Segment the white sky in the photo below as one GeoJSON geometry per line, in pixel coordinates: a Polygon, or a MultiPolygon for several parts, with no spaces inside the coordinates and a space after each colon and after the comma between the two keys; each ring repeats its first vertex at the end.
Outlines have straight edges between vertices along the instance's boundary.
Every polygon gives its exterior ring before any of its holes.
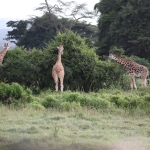
{"type": "MultiPolygon", "coordinates": [[[[28,19],[33,15],[40,16],[43,14],[39,12],[41,11],[35,11],[35,9],[39,7],[41,3],[43,3],[46,1],[44,0],[1,0],[0,11],[0,29],[5,28],[7,28],[6,25],[7,22],[11,20],[15,21],[18,20],[24,19],[28,19]]],[[[87,5],[88,10],[93,11],[94,5],[100,1],[101,0],[73,0],[75,1],[79,4],[86,3],[87,5]]],[[[48,0],[48,3],[52,5],[57,4],[57,0],[48,0]]],[[[61,0],[64,2],[68,2],[70,0],[61,0]]],[[[96,24],[96,20],[93,20],[92,23],[95,24],[96,24]]]]}

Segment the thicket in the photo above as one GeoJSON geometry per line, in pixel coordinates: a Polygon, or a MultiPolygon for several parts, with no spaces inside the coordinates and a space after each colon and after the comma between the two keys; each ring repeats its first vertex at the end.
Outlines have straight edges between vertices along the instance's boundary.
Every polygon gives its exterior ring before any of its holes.
{"type": "Polygon", "coordinates": [[[150,23],[148,20],[150,13],[150,1],[148,0],[137,0],[139,1],[131,0],[121,0],[117,1],[111,0],[101,0],[100,2],[95,5],[95,9],[100,13],[98,24],[99,34],[98,32],[99,39],[97,44],[99,48],[98,50],[98,54],[100,55],[104,55],[108,54],[110,47],[116,46],[124,49],[127,56],[136,55],[136,56],[144,58],[150,61],[150,52],[149,48],[150,44],[150,37],[149,39],[150,31],[149,29],[150,23]]]}
{"type": "Polygon", "coordinates": [[[64,53],[62,56],[62,62],[65,69],[64,90],[71,90],[73,91],[80,90],[88,92],[89,91],[97,91],[102,88],[117,87],[127,89],[129,88],[129,78],[125,74],[125,69],[119,65],[115,63],[110,63],[106,61],[101,61],[95,52],[96,48],[94,47],[89,47],[86,43],[86,39],[79,36],[71,31],[66,32],[68,33],[59,33],[51,43],[46,44],[46,48],[42,51],[34,48],[31,52],[27,51],[24,47],[16,47],[15,49],[8,51],[8,52],[4,60],[4,63],[2,67],[0,67],[0,81],[2,82],[9,83],[16,82],[35,91],[38,91],[47,88],[54,90],[54,84],[51,73],[52,68],[56,61],[58,52],[56,47],[61,44],[64,44],[64,53]]]}
{"type": "Polygon", "coordinates": [[[50,109],[55,109],[59,111],[79,111],[83,108],[94,109],[99,110],[112,111],[116,109],[122,109],[129,112],[139,112],[146,113],[148,116],[150,113],[150,96],[149,92],[150,88],[149,86],[146,88],[142,88],[138,91],[126,92],[122,90],[114,89],[102,89],[97,92],[91,92],[87,93],[83,92],[75,92],[67,91],[62,93],[54,92],[47,90],[42,91],[39,95],[34,96],[31,91],[32,90],[26,89],[17,83],[8,84],[2,83],[0,83],[0,100],[1,104],[9,104],[14,107],[15,106],[19,107],[24,106],[33,108],[37,110],[50,109]]]}
{"type": "Polygon", "coordinates": [[[30,89],[26,88],[26,89],[22,86],[17,83],[6,84],[6,83],[1,82],[0,85],[0,103],[3,104],[1,103],[6,104],[12,104],[18,106],[18,105],[28,103],[32,101],[32,91],[30,89]]]}

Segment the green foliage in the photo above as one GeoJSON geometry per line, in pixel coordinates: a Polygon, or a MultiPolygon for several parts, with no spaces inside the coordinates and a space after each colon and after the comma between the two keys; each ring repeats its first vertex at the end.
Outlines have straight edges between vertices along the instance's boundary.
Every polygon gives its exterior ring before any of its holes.
{"type": "Polygon", "coordinates": [[[60,103],[60,101],[59,101],[53,96],[48,96],[43,100],[42,105],[46,108],[55,108],[55,109],[59,107],[60,103]]]}
{"type": "Polygon", "coordinates": [[[95,9],[101,14],[99,18],[98,24],[99,32],[99,41],[97,44],[99,47],[98,54],[101,55],[107,55],[110,48],[115,46],[123,48],[125,50],[125,54],[129,56],[131,55],[135,55],[146,59],[150,61],[150,52],[149,48],[150,44],[150,32],[149,28],[150,24],[148,20],[150,13],[150,9],[149,0],[137,0],[139,1],[132,0],[128,1],[122,0],[117,1],[111,0],[101,0],[97,5],[96,3],[95,9]]]}
{"type": "MultiPolygon", "coordinates": [[[[70,90],[77,90],[75,89],[82,90],[80,89],[87,91],[90,89],[91,82],[92,82],[93,73],[97,60],[98,62],[98,57],[96,56],[95,49],[93,48],[88,47],[86,43],[86,39],[82,38],[71,31],[66,32],[68,33],[62,33],[64,34],[58,33],[59,34],[55,37],[55,41],[54,41],[49,45],[47,47],[47,51],[49,51],[51,53],[55,53],[56,48],[59,44],[63,44],[64,46],[64,53],[62,56],[62,61],[64,65],[65,71],[65,80],[64,82],[67,89],[68,86],[70,90]]],[[[57,56],[58,55],[55,55],[55,61],[57,56]]]]}
{"type": "Polygon", "coordinates": [[[82,94],[78,92],[74,92],[76,93],[66,93],[68,94],[64,96],[66,97],[64,97],[66,102],[73,103],[77,103],[81,105],[83,107],[98,109],[105,109],[109,107],[110,105],[109,101],[102,99],[98,97],[96,97],[96,98],[92,96],[90,97],[85,94],[82,94]]]}
{"type": "Polygon", "coordinates": [[[79,36],[71,31],[64,33],[59,33],[51,43],[46,44],[44,51],[38,50],[34,48],[30,53],[23,47],[17,47],[13,50],[9,51],[8,52],[4,60],[4,65],[0,69],[0,81],[9,83],[16,82],[22,85],[31,89],[35,92],[45,89],[49,88],[54,91],[54,82],[51,74],[53,65],[54,65],[57,59],[58,51],[56,47],[63,43],[64,46],[64,53],[62,56],[62,62],[64,66],[65,72],[64,86],[64,90],[69,90],[74,91],[78,90],[87,92],[92,91],[97,91],[102,88],[106,88],[115,87],[122,88],[126,90],[129,89],[129,78],[125,74],[125,69],[115,63],[107,63],[109,62],[99,60],[95,52],[96,48],[94,47],[89,47],[86,43],[86,39],[79,36]]]}
{"type": "Polygon", "coordinates": [[[140,103],[141,99],[140,98],[136,96],[134,97],[132,97],[132,94],[130,98],[126,96],[120,95],[113,96],[115,95],[113,95],[110,100],[110,102],[114,103],[118,108],[121,107],[119,108],[123,108],[131,110],[138,108],[140,106],[141,102],[140,103]]]}
{"type": "Polygon", "coordinates": [[[98,110],[99,109],[106,109],[110,107],[110,102],[107,100],[102,99],[98,98],[94,98],[96,99],[92,99],[90,105],[90,107],[98,110]]]}
{"type": "Polygon", "coordinates": [[[80,102],[80,96],[81,94],[77,92],[75,93],[71,93],[67,96],[65,100],[66,100],[66,101],[71,103],[72,102],[80,102]]]}
{"type": "Polygon", "coordinates": [[[144,99],[146,102],[150,102],[150,95],[146,95],[144,98],[144,99]]]}
{"type": "Polygon", "coordinates": [[[18,106],[19,102],[20,104],[23,103],[28,103],[32,101],[30,100],[32,100],[30,95],[33,93],[28,89],[27,90],[22,87],[22,86],[17,83],[8,84],[1,82],[0,85],[0,101],[5,104],[14,104],[14,106],[16,102],[18,106]]]}
{"type": "Polygon", "coordinates": [[[31,103],[30,105],[29,103],[29,108],[32,108],[36,110],[45,110],[45,107],[40,104],[35,103],[31,103]]]}
{"type": "MultiPolygon", "coordinates": [[[[14,29],[13,30],[8,32],[7,37],[6,39],[9,40],[13,41],[17,46],[24,46],[28,49],[36,48],[39,49],[44,49],[45,47],[45,43],[51,42],[54,38],[56,35],[58,31],[63,32],[70,29],[78,34],[83,37],[87,37],[87,38],[86,42],[91,46],[93,46],[93,44],[97,39],[97,34],[98,30],[97,26],[95,26],[88,24],[85,22],[76,22],[76,23],[71,19],[63,18],[59,18],[54,14],[50,14],[54,17],[49,17],[49,15],[48,13],[44,13],[44,15],[40,17],[38,17],[32,18],[28,20],[12,21],[7,22],[7,27],[11,27],[14,29]]],[[[82,8],[79,9],[83,10],[82,8]]],[[[84,5],[80,6],[83,7],[83,6],[84,5]]]]}
{"type": "Polygon", "coordinates": [[[62,102],[60,105],[59,109],[62,111],[79,111],[81,108],[80,103],[73,102],[69,103],[71,102],[62,102]]]}
{"type": "Polygon", "coordinates": [[[119,56],[123,55],[125,51],[121,48],[117,48],[116,46],[109,50],[109,53],[116,54],[118,56],[119,56]]]}
{"type": "MultiPolygon", "coordinates": [[[[143,92],[147,88],[142,88],[136,91],[129,92],[131,91],[126,92],[122,90],[114,89],[103,89],[96,93],[94,92],[85,93],[83,92],[74,92],[68,91],[61,93],[52,92],[50,91],[46,94],[45,95],[41,94],[36,96],[36,97],[32,95],[32,92],[28,89],[24,89],[23,87],[16,83],[9,84],[1,83],[0,86],[0,97],[1,103],[6,104],[11,104],[11,106],[15,107],[27,105],[30,108],[32,108],[36,110],[55,109],[59,111],[78,111],[84,108],[90,109],[101,110],[107,110],[122,109],[134,113],[134,111],[142,110],[145,113],[149,115],[150,113],[149,109],[150,107],[150,93],[146,93],[143,97],[143,92]]],[[[149,87],[147,89],[149,92],[149,87]]]]}

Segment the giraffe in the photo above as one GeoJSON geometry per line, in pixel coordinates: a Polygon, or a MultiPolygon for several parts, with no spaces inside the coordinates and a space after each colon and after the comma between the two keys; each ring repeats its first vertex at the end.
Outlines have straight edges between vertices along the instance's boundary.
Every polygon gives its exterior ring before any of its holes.
{"type": "Polygon", "coordinates": [[[112,60],[112,59],[116,61],[118,63],[126,67],[127,71],[127,73],[131,75],[131,79],[130,86],[132,91],[133,88],[137,89],[136,83],[135,81],[135,77],[141,77],[142,82],[142,86],[146,86],[147,80],[147,78],[149,74],[149,70],[147,69],[148,68],[135,62],[131,60],[126,60],[128,59],[121,58],[111,53],[110,52],[108,59],[108,61],[112,60]]]}
{"type": "Polygon", "coordinates": [[[55,84],[55,90],[58,91],[58,84],[60,78],[60,84],[61,92],[63,92],[63,88],[64,88],[63,84],[64,76],[64,68],[61,61],[61,56],[63,53],[64,48],[63,45],[59,45],[61,46],[57,47],[58,51],[58,58],[55,64],[52,69],[52,76],[54,80],[55,84]]]}
{"type": "Polygon", "coordinates": [[[9,47],[8,44],[9,43],[5,44],[4,45],[4,49],[3,49],[1,53],[0,51],[0,64],[2,67],[2,63],[5,56],[7,52],[9,47]]]}

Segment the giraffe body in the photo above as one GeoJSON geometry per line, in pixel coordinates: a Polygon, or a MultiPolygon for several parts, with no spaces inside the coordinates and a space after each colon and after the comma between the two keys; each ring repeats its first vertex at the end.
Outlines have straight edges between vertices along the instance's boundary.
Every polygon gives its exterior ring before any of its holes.
{"type": "Polygon", "coordinates": [[[3,49],[1,53],[0,51],[0,65],[2,65],[3,61],[4,58],[7,52],[9,47],[8,48],[8,43],[6,44],[4,44],[4,49],[3,49]]]}
{"type": "Polygon", "coordinates": [[[136,83],[135,81],[135,77],[141,77],[142,82],[142,86],[146,86],[147,80],[148,74],[149,76],[149,72],[147,68],[148,67],[146,67],[135,62],[131,60],[126,60],[128,59],[121,58],[113,54],[109,54],[109,60],[113,59],[114,60],[118,63],[126,67],[127,71],[127,73],[131,75],[132,77],[131,76],[131,81],[130,86],[132,90],[133,88],[137,89],[136,83]]]}
{"type": "Polygon", "coordinates": [[[64,69],[63,65],[61,61],[61,56],[63,53],[63,48],[64,50],[63,45],[59,45],[61,46],[57,47],[58,51],[58,58],[55,64],[52,69],[52,76],[54,80],[55,84],[55,90],[58,91],[58,84],[60,79],[60,84],[61,92],[62,92],[64,87],[63,84],[64,76],[65,72],[64,74],[64,69]]]}

